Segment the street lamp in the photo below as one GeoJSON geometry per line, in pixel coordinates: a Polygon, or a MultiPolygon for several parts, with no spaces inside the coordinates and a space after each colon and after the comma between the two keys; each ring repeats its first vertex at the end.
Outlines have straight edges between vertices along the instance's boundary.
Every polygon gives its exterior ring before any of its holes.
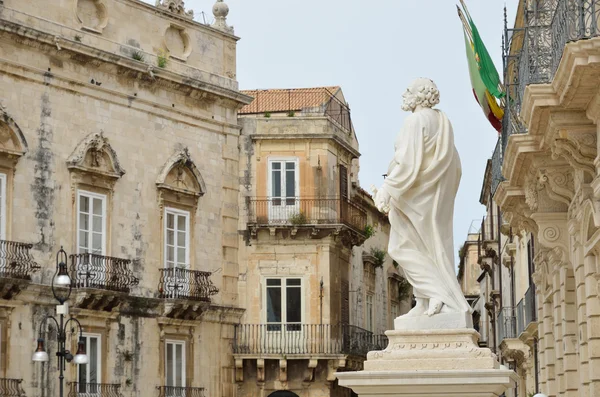
{"type": "Polygon", "coordinates": [[[53,320],[57,327],[57,334],[58,350],[55,355],[58,357],[59,373],[60,397],[64,397],[64,376],[65,362],[69,362],[73,361],[76,364],[88,364],[88,358],[85,351],[85,341],[82,334],[83,330],[78,320],[72,317],[65,322],[63,317],[68,314],[68,306],[65,302],[69,299],[72,289],[71,279],[68,274],[67,267],[67,255],[62,246],[56,257],[56,271],[52,280],[52,291],[55,298],[59,303],[56,307],[56,312],[61,316],[59,322],[55,317],[49,315],[44,318],[40,324],[39,337],[37,341],[37,347],[32,357],[33,362],[45,362],[49,361],[49,356],[45,347],[45,341],[43,337],[43,330],[48,320],[53,320]],[[67,329],[70,322],[76,323],[79,329],[79,336],[77,352],[74,357],[70,351],[66,349],[67,329]],[[63,287],[58,289],[54,287],[63,287]]]}

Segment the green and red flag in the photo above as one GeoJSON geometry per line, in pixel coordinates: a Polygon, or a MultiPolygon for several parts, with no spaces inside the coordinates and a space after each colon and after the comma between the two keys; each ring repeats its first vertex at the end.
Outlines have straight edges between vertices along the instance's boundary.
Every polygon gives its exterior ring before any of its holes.
{"type": "Polygon", "coordinates": [[[504,115],[504,111],[498,103],[496,98],[501,98],[505,95],[497,72],[489,54],[483,43],[475,26],[470,17],[462,0],[460,0],[465,10],[466,19],[459,7],[458,12],[463,23],[466,51],[471,83],[474,95],[485,115],[495,129],[500,133],[502,126],[502,119],[504,115]]]}

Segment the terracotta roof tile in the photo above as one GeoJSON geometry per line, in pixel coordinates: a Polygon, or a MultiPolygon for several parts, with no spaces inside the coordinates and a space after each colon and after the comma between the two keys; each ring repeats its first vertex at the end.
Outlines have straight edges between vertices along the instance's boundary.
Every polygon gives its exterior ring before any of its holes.
{"type": "Polygon", "coordinates": [[[257,90],[243,90],[242,93],[254,97],[254,101],[248,105],[244,106],[239,112],[239,114],[249,114],[271,112],[278,112],[299,111],[305,108],[320,106],[328,101],[332,95],[334,95],[341,89],[337,85],[330,87],[303,88],[297,89],[279,89],[257,90]]]}

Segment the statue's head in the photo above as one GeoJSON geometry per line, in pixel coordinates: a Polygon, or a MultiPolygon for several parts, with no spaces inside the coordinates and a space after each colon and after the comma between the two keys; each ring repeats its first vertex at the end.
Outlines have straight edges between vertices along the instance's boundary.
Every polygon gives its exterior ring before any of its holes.
{"type": "Polygon", "coordinates": [[[412,83],[403,95],[403,99],[402,110],[414,112],[418,107],[431,108],[438,104],[440,95],[439,91],[436,85],[432,80],[425,78],[418,78],[412,83]]]}

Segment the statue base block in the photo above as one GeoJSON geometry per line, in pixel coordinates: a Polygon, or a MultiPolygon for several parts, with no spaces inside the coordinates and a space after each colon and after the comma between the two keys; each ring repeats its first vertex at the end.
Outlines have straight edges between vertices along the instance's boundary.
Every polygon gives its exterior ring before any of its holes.
{"type": "Polygon", "coordinates": [[[461,313],[452,312],[454,313],[440,313],[433,316],[422,315],[411,317],[402,316],[398,317],[394,320],[394,328],[397,330],[419,330],[448,329],[456,329],[473,328],[472,314],[467,312],[461,313]]]}
{"type": "Polygon", "coordinates": [[[510,387],[514,387],[518,378],[514,372],[499,364],[495,356],[489,349],[478,347],[477,342],[479,335],[474,329],[436,329],[434,330],[398,330],[385,332],[389,339],[389,345],[385,350],[370,352],[364,365],[364,371],[336,373],[340,385],[351,388],[361,397],[389,396],[416,397],[442,396],[447,397],[497,397],[510,387]]]}

